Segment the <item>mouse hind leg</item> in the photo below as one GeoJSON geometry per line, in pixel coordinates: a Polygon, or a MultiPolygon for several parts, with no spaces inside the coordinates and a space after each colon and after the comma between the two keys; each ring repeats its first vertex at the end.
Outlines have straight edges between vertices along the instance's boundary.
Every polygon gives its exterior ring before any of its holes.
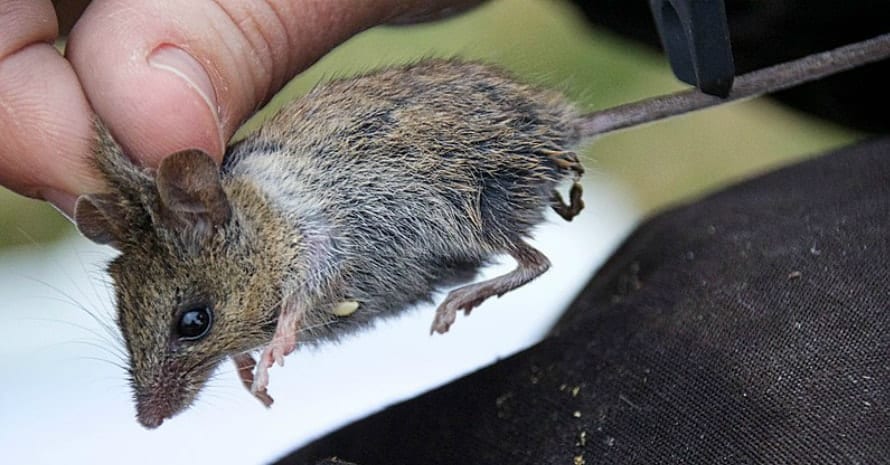
{"type": "Polygon", "coordinates": [[[450,292],[444,301],[438,308],[430,332],[446,333],[455,320],[458,311],[462,310],[467,314],[486,299],[493,296],[500,296],[531,281],[545,272],[550,266],[550,261],[544,254],[524,242],[519,241],[506,251],[516,260],[517,266],[514,270],[504,275],[488,280],[458,288],[450,292]]]}

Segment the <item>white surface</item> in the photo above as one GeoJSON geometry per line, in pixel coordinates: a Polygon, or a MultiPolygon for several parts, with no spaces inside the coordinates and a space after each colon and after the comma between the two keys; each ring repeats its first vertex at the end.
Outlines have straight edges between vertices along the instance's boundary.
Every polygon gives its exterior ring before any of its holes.
{"type": "MultiPolygon", "coordinates": [[[[210,463],[265,463],[338,426],[439,385],[530,346],[539,339],[635,222],[637,217],[620,192],[603,179],[585,187],[586,210],[570,224],[555,217],[537,231],[535,244],[554,262],[550,271],[534,282],[499,299],[488,300],[467,319],[461,315],[446,336],[428,336],[434,305],[423,306],[339,345],[294,353],[283,368],[272,368],[270,391],[277,403],[267,411],[240,386],[230,363],[224,364],[194,407],[149,432],[136,423],[124,370],[114,364],[118,352],[124,365],[124,348],[80,307],[87,308],[113,327],[111,298],[102,269],[111,251],[76,239],[39,251],[20,251],[0,255],[0,455],[5,464],[107,463],[149,464],[210,463]]],[[[485,276],[507,272],[514,264],[507,262],[486,271],[485,276]]]]}

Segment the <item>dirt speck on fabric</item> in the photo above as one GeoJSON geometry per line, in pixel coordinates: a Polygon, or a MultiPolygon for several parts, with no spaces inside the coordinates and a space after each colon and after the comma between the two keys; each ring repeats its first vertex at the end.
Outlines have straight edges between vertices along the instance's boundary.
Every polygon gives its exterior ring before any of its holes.
{"type": "Polygon", "coordinates": [[[513,393],[508,391],[495,399],[496,408],[497,412],[497,416],[500,420],[508,417],[512,414],[512,409],[509,401],[513,397],[513,393]]]}
{"type": "Polygon", "coordinates": [[[587,432],[582,430],[579,434],[578,439],[577,443],[576,441],[576,446],[581,447],[585,447],[587,442],[587,432]]]}

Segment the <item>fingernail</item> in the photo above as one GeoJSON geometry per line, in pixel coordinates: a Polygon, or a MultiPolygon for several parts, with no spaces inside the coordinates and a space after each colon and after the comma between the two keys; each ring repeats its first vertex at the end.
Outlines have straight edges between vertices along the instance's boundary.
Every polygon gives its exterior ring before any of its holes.
{"type": "Polygon", "coordinates": [[[170,72],[182,79],[190,88],[194,89],[205,102],[210,110],[215,120],[218,134],[220,135],[221,147],[225,146],[220,128],[219,111],[216,98],[216,94],[211,80],[203,66],[191,55],[181,48],[168,44],[167,43],[156,48],[148,57],[148,62],[150,66],[170,72]]]}
{"type": "Polygon", "coordinates": [[[46,189],[41,192],[43,198],[61,214],[65,218],[72,223],[74,223],[73,216],[74,208],[77,198],[75,195],[65,192],[52,189],[46,189]]]}

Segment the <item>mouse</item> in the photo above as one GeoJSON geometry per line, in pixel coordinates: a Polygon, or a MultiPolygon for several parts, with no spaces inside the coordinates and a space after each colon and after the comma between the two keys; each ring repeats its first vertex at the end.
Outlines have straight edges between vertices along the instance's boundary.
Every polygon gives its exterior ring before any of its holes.
{"type": "Polygon", "coordinates": [[[97,122],[94,162],[109,190],[79,197],[74,216],[78,231],[94,242],[112,246],[121,253],[107,265],[115,293],[117,321],[129,356],[129,374],[139,423],[151,429],[191,405],[215,368],[225,359],[233,359],[243,384],[265,405],[271,405],[268,371],[301,344],[311,345],[336,340],[422,302],[444,287],[463,284],[449,292],[437,307],[430,333],[447,333],[459,313],[468,314],[489,298],[500,296],[534,280],[550,268],[549,258],[526,242],[549,209],[569,221],[584,208],[580,178],[585,171],[574,149],[583,140],[578,109],[559,93],[521,83],[500,69],[479,63],[439,59],[383,69],[322,84],[286,106],[251,135],[227,148],[221,167],[200,150],[184,150],[167,156],[154,171],[132,163],[101,122],[97,122]],[[517,265],[509,274],[473,283],[479,268],[501,256],[511,257],[517,265]],[[563,183],[569,185],[566,199],[558,191],[563,183]]]}
{"type": "Polygon", "coordinates": [[[298,347],[337,340],[430,299],[436,291],[455,285],[436,309],[430,333],[446,333],[461,312],[467,314],[487,300],[527,284],[548,270],[551,261],[527,241],[550,209],[569,222],[584,208],[580,180],[585,171],[575,150],[600,135],[787,88],[890,56],[889,34],[737,76],[729,96],[719,98],[691,89],[585,114],[559,92],[523,83],[494,65],[453,59],[429,59],[323,83],[285,106],[251,135],[227,148],[221,166],[200,150],[184,150],[167,156],[155,170],[134,164],[98,118],[92,160],[108,189],[77,198],[74,221],[83,236],[121,252],[107,265],[115,293],[117,322],[129,356],[129,376],[140,424],[153,429],[194,403],[213,371],[226,359],[233,360],[243,385],[263,404],[270,407],[269,369],[298,347]],[[474,283],[479,268],[501,256],[512,257],[517,267],[502,276],[474,283]],[[568,184],[567,200],[558,190],[568,184]]]}

